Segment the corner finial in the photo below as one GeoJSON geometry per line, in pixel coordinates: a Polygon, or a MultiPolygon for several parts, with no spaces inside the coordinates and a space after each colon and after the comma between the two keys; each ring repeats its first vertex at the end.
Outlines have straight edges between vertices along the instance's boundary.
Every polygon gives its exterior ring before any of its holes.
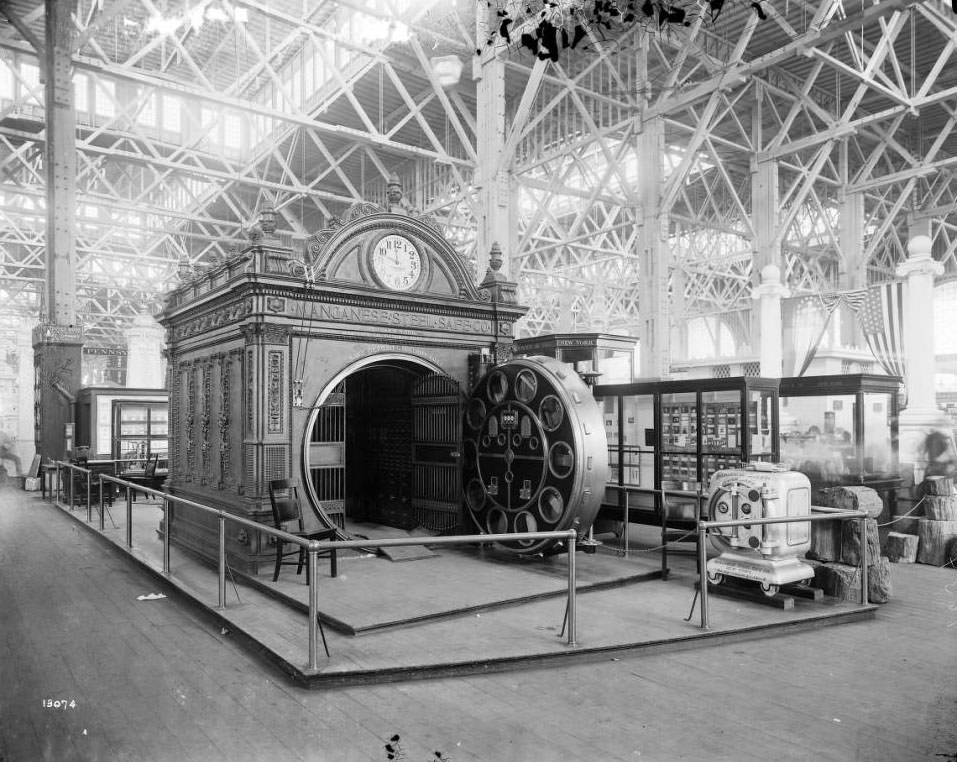
{"type": "Polygon", "coordinates": [[[266,204],[260,212],[259,221],[259,226],[265,235],[271,237],[276,232],[276,212],[272,204],[266,204]]]}
{"type": "Polygon", "coordinates": [[[489,266],[493,272],[498,272],[501,268],[504,261],[502,250],[500,244],[496,241],[491,244],[489,255],[489,266]]]}

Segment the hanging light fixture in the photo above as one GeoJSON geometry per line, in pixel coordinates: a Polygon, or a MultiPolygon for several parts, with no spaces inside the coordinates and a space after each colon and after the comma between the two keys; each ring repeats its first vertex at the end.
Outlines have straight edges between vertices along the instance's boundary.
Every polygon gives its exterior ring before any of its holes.
{"type": "Polygon", "coordinates": [[[440,85],[444,88],[450,87],[458,83],[460,79],[463,66],[461,60],[455,55],[433,57],[430,61],[432,69],[440,85]]]}

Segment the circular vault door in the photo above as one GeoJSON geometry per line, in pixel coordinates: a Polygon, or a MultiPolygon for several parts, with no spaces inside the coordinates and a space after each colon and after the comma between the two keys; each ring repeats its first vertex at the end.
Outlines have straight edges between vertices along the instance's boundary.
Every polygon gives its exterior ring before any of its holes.
{"type": "MultiPolygon", "coordinates": [[[[596,517],[607,476],[607,444],[601,412],[591,393],[572,367],[548,357],[520,358],[492,369],[478,384],[466,408],[464,434],[464,485],[466,506],[477,526],[486,533],[501,533],[567,530],[578,521],[580,533],[586,531],[596,517]]],[[[536,553],[556,545],[556,540],[528,540],[502,544],[519,553],[536,553]]]]}

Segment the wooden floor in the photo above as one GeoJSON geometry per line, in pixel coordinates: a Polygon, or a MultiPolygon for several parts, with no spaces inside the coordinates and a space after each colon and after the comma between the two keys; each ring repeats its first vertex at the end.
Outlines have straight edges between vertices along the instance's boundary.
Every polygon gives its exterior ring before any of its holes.
{"type": "MultiPolygon", "coordinates": [[[[275,584],[268,569],[256,580],[243,576],[227,589],[227,608],[219,609],[217,580],[210,565],[174,548],[170,556],[171,576],[159,578],[208,608],[215,620],[298,682],[315,687],[468,674],[603,658],[622,651],[691,648],[702,641],[753,638],[788,628],[806,629],[874,615],[876,607],[836,601],[801,601],[788,612],[769,607],[759,594],[758,602],[712,598],[710,630],[700,629],[698,617],[685,622],[685,614],[694,598],[694,562],[690,556],[673,555],[670,581],[660,581],[659,553],[635,552],[624,560],[611,551],[577,555],[577,640],[573,647],[562,637],[568,585],[567,555],[523,559],[502,550],[446,547],[417,561],[395,562],[363,552],[341,554],[338,577],[328,577],[328,561],[320,562],[319,615],[330,627],[325,628],[329,654],[309,666],[307,584],[291,567],[275,584]]],[[[162,568],[162,545],[156,530],[161,518],[160,502],[138,501],[132,505],[132,556],[158,573],[162,568]]],[[[101,538],[127,548],[126,508],[112,511],[101,538]]],[[[84,511],[61,506],[86,531],[92,531],[84,511]]],[[[635,526],[636,534],[649,529],[646,545],[653,548],[659,537],[655,529],[635,526]]]]}
{"type": "MultiPolygon", "coordinates": [[[[21,492],[0,492],[0,761],[41,760],[386,760],[385,744],[397,733],[405,760],[434,760],[434,750],[453,760],[821,760],[957,760],[957,572],[923,566],[894,566],[895,597],[872,620],[777,637],[644,656],[615,655],[587,664],[416,682],[307,691],[281,679],[159,580],[53,507],[21,492]],[[74,701],[74,708],[44,707],[43,699],[74,701]],[[166,591],[168,598],[140,602],[137,595],[166,591]]],[[[581,609],[581,639],[597,635],[594,619],[611,615],[596,602],[581,609]]],[[[632,626],[638,626],[650,588],[681,584],[676,579],[633,586],[636,604],[632,626]]],[[[381,635],[349,638],[332,634],[334,657],[345,658],[345,642],[370,643],[381,635]]],[[[717,600],[717,618],[740,614],[741,601],[717,600]]],[[[561,610],[551,610],[534,625],[552,629],[560,625],[561,610]]],[[[423,637],[434,625],[409,629],[423,637]]]]}

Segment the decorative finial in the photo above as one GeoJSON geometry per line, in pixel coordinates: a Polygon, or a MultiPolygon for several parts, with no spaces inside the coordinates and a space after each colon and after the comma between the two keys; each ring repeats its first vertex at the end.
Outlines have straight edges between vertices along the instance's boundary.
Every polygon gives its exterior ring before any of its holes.
{"type": "Polygon", "coordinates": [[[500,270],[504,260],[501,247],[498,242],[493,242],[489,252],[489,267],[493,272],[497,272],[500,270]]]}
{"type": "Polygon", "coordinates": [[[387,194],[387,198],[390,206],[396,206],[400,204],[403,195],[400,181],[396,173],[392,173],[389,177],[386,184],[387,194]]]}
{"type": "Polygon", "coordinates": [[[276,212],[271,204],[266,204],[260,212],[259,221],[259,227],[266,236],[272,237],[276,230],[276,212]]]}
{"type": "Polygon", "coordinates": [[[179,257],[176,274],[180,281],[183,282],[192,279],[195,273],[194,269],[187,255],[184,253],[179,257]]]}

